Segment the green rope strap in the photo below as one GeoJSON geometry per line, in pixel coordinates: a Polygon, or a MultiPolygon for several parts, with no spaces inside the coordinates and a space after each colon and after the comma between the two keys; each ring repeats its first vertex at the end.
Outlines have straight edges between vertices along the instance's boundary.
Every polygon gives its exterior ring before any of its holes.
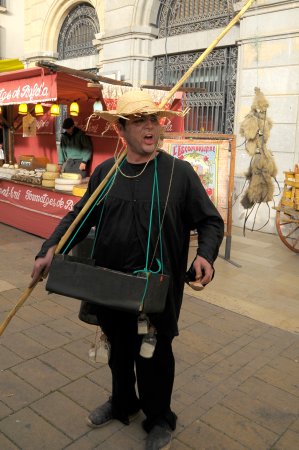
{"type": "MultiPolygon", "coordinates": [[[[148,235],[146,257],[145,268],[142,270],[137,270],[132,273],[135,274],[145,274],[146,280],[144,291],[140,303],[140,311],[142,311],[146,294],[147,293],[149,277],[151,273],[163,273],[163,264],[162,241],[162,233],[161,226],[159,228],[159,236],[158,236],[160,248],[160,260],[156,257],[158,268],[155,272],[149,268],[150,239],[151,235],[153,218],[153,213],[155,198],[156,197],[157,201],[158,221],[161,225],[160,201],[157,168],[157,160],[155,157],[154,162],[155,167],[154,174],[154,178],[151,199],[151,203],[149,223],[149,230],[148,235]]],[[[106,196],[115,180],[117,174],[117,170],[96,199],[76,231],[70,239],[67,245],[62,252],[64,254],[69,248],[71,244],[86,221],[94,209],[102,199],[106,196]]],[[[103,206],[99,220],[96,228],[96,232],[91,253],[92,257],[95,250],[95,245],[97,241],[100,227],[100,222],[101,224],[104,208],[104,204],[103,206]]],[[[125,157],[120,166],[120,168],[126,159],[125,157]]],[[[106,200],[107,196],[104,201],[106,200]]]]}
{"type": "MultiPolygon", "coordinates": [[[[80,224],[78,228],[75,232],[71,237],[67,245],[62,252],[62,254],[66,253],[73,241],[84,224],[94,209],[107,193],[111,187],[115,180],[117,174],[117,170],[112,176],[104,188],[95,200],[93,204],[80,224]]],[[[92,255],[93,255],[94,247],[96,239],[95,238],[92,251],[92,255]]],[[[104,207],[102,210],[100,220],[101,221],[102,216],[104,207]]],[[[124,163],[125,159],[121,162],[120,166],[124,163]]]]}
{"type": "Polygon", "coordinates": [[[151,273],[163,273],[163,264],[162,241],[162,236],[161,227],[159,227],[159,237],[160,251],[160,255],[161,261],[156,257],[156,261],[158,265],[158,269],[155,271],[151,270],[148,265],[149,263],[150,243],[151,231],[152,231],[153,213],[155,197],[156,196],[157,201],[158,219],[159,225],[161,222],[160,208],[159,187],[158,183],[157,162],[156,157],[154,161],[155,165],[154,178],[152,191],[150,212],[149,227],[148,237],[147,244],[146,259],[145,268],[142,270],[137,270],[132,273],[135,274],[145,274],[146,278],[146,281],[144,290],[140,304],[140,311],[142,311],[144,304],[144,302],[148,287],[149,277],[151,273]]]}

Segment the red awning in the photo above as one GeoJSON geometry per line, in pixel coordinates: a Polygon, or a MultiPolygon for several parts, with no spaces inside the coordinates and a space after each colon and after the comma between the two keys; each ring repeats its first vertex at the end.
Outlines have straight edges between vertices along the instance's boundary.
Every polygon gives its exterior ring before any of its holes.
{"type": "Polygon", "coordinates": [[[102,101],[103,100],[101,88],[99,83],[99,87],[88,87],[88,81],[66,73],[61,72],[57,72],[57,87],[58,101],[62,103],[65,99],[70,102],[75,101],[81,101],[94,100],[98,99],[102,101]]]}
{"type": "Polygon", "coordinates": [[[33,103],[57,101],[59,103],[66,103],[74,101],[85,101],[89,99],[98,99],[102,100],[102,96],[101,89],[97,87],[88,87],[88,79],[84,79],[64,72],[53,72],[47,69],[39,67],[32,68],[0,74],[0,105],[7,105],[25,103],[33,103]]]}

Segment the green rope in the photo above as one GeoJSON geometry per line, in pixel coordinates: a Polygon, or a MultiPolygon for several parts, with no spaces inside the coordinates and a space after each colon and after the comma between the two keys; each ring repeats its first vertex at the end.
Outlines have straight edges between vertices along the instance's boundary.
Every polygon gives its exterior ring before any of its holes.
{"type": "MultiPolygon", "coordinates": [[[[114,182],[117,174],[117,172],[115,172],[99,195],[94,202],[94,203],[80,224],[80,225],[76,231],[70,239],[70,240],[67,245],[64,249],[62,253],[63,254],[68,250],[71,244],[86,221],[90,215],[91,213],[97,205],[99,201],[101,201],[104,196],[114,182]]],[[[124,162],[124,159],[121,163],[121,166],[124,162]]],[[[101,216],[102,218],[103,208],[102,210],[101,216]]]]}
{"type": "Polygon", "coordinates": [[[161,261],[160,261],[156,258],[157,264],[158,262],[159,267],[158,271],[155,273],[159,273],[161,270],[162,274],[164,270],[163,258],[162,243],[162,235],[161,218],[160,209],[161,211],[160,204],[160,195],[158,181],[158,177],[157,170],[155,170],[156,188],[157,204],[158,216],[159,230],[159,234],[160,252],[160,257],[161,261]]]}
{"type": "MultiPolygon", "coordinates": [[[[145,268],[142,270],[137,270],[132,273],[134,274],[143,273],[146,277],[146,281],[144,290],[140,304],[140,311],[142,311],[145,297],[147,292],[150,273],[151,274],[163,273],[162,239],[161,226],[159,228],[160,254],[161,261],[156,257],[156,261],[159,268],[155,271],[148,268],[150,248],[150,240],[152,228],[155,195],[157,199],[158,221],[161,225],[160,202],[160,196],[158,182],[157,165],[157,161],[156,157],[154,161],[155,167],[153,185],[151,198],[151,202],[148,237],[147,243],[146,258],[145,268]]],[[[82,227],[96,206],[103,198],[114,182],[117,174],[117,170],[97,198],[82,221],[78,228],[63,251],[64,254],[68,249],[82,227]]],[[[91,254],[93,256],[94,251],[99,232],[101,222],[103,217],[104,205],[103,205],[100,217],[97,226],[91,254]]],[[[120,166],[120,168],[126,159],[125,157],[120,166]]]]}
{"type": "Polygon", "coordinates": [[[149,277],[151,273],[156,274],[162,272],[163,274],[163,265],[162,246],[162,242],[161,227],[159,227],[160,251],[161,262],[157,257],[156,261],[158,265],[158,270],[154,271],[148,268],[149,255],[150,251],[150,240],[152,227],[154,202],[155,196],[157,197],[158,221],[160,226],[161,221],[160,218],[160,207],[159,192],[157,170],[157,160],[156,157],[154,161],[155,165],[154,179],[152,191],[150,212],[149,227],[146,256],[146,262],[144,270],[137,270],[132,273],[135,274],[145,274],[146,280],[144,291],[141,299],[140,306],[140,311],[142,311],[144,304],[144,302],[148,287],[149,277]]]}

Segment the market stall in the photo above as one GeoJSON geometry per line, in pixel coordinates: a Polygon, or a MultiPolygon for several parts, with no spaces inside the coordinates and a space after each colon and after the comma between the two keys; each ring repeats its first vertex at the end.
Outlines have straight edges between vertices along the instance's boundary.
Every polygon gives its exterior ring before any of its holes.
{"type": "MultiPolygon", "coordinates": [[[[39,62],[37,67],[0,74],[0,122],[4,131],[4,148],[5,160],[0,172],[0,221],[7,224],[43,237],[48,237],[63,216],[80,198],[83,193],[76,193],[50,182],[60,176],[57,171],[57,147],[59,143],[56,133],[62,111],[68,116],[72,114],[76,126],[85,131],[92,141],[93,153],[89,168],[89,176],[99,163],[114,155],[117,146],[118,138],[113,129],[105,130],[106,123],[93,114],[95,106],[105,109],[114,109],[118,97],[127,90],[132,88],[129,83],[113,80],[90,73],[67,68],[47,62],[39,62]],[[71,111],[73,103],[78,108],[73,115],[71,111]]],[[[177,120],[168,124],[169,131],[183,131],[183,120],[177,120]]],[[[163,90],[151,89],[151,94],[158,104],[165,94],[163,90]]],[[[180,108],[182,93],[178,93],[176,98],[169,107],[180,108]]]]}
{"type": "MultiPolygon", "coordinates": [[[[78,72],[67,69],[56,71],[47,67],[36,67],[32,68],[0,74],[0,103],[2,111],[0,118],[4,132],[4,153],[5,157],[4,166],[9,165],[8,169],[0,179],[0,218],[2,222],[43,237],[48,237],[61,218],[80,199],[71,192],[58,191],[42,186],[35,178],[35,169],[46,170],[47,164],[51,163],[54,167],[57,162],[57,140],[55,127],[58,116],[51,113],[51,106],[57,103],[59,110],[64,104],[67,109],[74,101],[81,107],[80,120],[85,120],[92,112],[92,108],[95,101],[99,101],[105,107],[100,83],[96,80],[92,74],[78,72]],[[24,172],[19,177],[23,177],[24,182],[14,179],[19,168],[23,168],[24,172]],[[42,105],[43,115],[35,115],[35,105],[42,105]],[[32,117],[33,132],[24,120],[32,117]],[[20,114],[20,105],[26,106],[26,114],[20,114]],[[27,176],[23,175],[27,171],[27,176]]],[[[95,165],[112,154],[116,136],[103,137],[99,134],[91,136],[94,150],[91,171],[95,165]]]]}

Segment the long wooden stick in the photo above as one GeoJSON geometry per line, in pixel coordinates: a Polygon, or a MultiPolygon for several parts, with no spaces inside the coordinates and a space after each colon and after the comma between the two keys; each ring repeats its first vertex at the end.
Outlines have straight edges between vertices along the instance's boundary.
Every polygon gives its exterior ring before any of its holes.
{"type": "Polygon", "coordinates": [[[31,293],[35,287],[38,282],[36,282],[31,288],[27,287],[24,291],[16,304],[9,313],[1,324],[0,329],[0,336],[1,336],[11,320],[24,303],[31,293]]]}
{"type": "MultiPolygon", "coordinates": [[[[93,203],[104,188],[109,180],[116,170],[118,165],[123,159],[126,155],[126,150],[124,150],[106,176],[93,193],[88,200],[78,215],[74,220],[60,240],[55,250],[55,254],[59,253],[71,235],[77,225],[92,205],[93,203]]],[[[1,336],[10,322],[13,317],[21,307],[29,296],[35,287],[38,283],[38,280],[33,286],[26,288],[19,299],[14,307],[9,313],[0,326],[0,336],[1,336]]]]}
{"type": "Polygon", "coordinates": [[[251,5],[255,0],[248,0],[241,10],[239,12],[223,30],[218,36],[207,48],[193,64],[175,85],[166,95],[160,104],[160,107],[164,107],[169,100],[186,80],[190,76],[194,70],[211,52],[216,46],[219,42],[228,32],[239,20],[242,15],[248,10],[251,5]]]}
{"type": "MultiPolygon", "coordinates": [[[[123,159],[126,155],[126,150],[124,150],[118,158],[116,162],[102,181],[90,197],[78,215],[71,224],[59,242],[55,250],[55,254],[59,253],[71,235],[77,225],[92,205],[98,196],[104,188],[112,175],[114,174],[118,166],[123,159]]],[[[0,328],[0,334],[1,332],[1,326],[0,328]]]]}
{"type": "MultiPolygon", "coordinates": [[[[255,0],[248,0],[245,5],[213,42],[209,46],[193,64],[176,84],[167,94],[160,104],[159,106],[163,108],[175,93],[191,74],[196,67],[201,63],[216,46],[218,43],[239,20],[242,15],[246,12],[255,0]]],[[[116,171],[119,164],[126,155],[126,150],[124,150],[105,178],[103,180],[94,192],[61,239],[56,248],[54,253],[58,253],[64,245],[81,219],[91,206],[96,198],[103,189],[115,171],[116,171]]],[[[30,288],[26,288],[15,306],[2,323],[0,327],[0,336],[1,336],[9,323],[18,310],[24,303],[31,293],[37,283],[30,288]]]]}

